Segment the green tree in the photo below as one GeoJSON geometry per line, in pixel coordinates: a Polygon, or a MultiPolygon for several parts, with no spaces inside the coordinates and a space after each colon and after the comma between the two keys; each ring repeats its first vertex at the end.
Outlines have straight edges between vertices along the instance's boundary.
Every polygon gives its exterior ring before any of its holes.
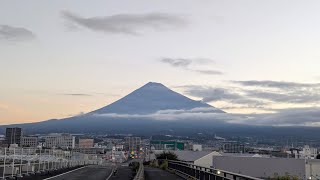
{"type": "Polygon", "coordinates": [[[178,158],[176,154],[172,152],[162,152],[162,153],[157,155],[157,159],[161,159],[174,160],[178,160],[178,158]]]}
{"type": "Polygon", "coordinates": [[[161,169],[166,170],[167,170],[168,166],[168,161],[167,160],[163,161],[163,162],[160,166],[161,169]]]}

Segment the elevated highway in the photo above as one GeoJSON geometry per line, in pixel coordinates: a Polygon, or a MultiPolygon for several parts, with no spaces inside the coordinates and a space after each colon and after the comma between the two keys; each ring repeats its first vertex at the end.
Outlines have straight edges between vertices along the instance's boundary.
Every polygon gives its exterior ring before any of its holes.
{"type": "Polygon", "coordinates": [[[83,179],[90,180],[106,180],[112,172],[112,168],[111,166],[93,165],[89,165],[91,166],[87,166],[73,170],[53,177],[47,178],[44,180],[85,180],[83,179]]]}

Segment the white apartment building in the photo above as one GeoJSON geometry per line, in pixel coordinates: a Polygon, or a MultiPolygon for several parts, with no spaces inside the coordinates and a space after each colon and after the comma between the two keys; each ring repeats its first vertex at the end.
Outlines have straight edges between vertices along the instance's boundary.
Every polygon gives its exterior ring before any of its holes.
{"type": "Polygon", "coordinates": [[[193,144],[192,146],[192,150],[195,151],[202,151],[202,145],[200,144],[193,144]]]}
{"type": "Polygon", "coordinates": [[[49,148],[64,148],[62,149],[73,148],[71,149],[75,148],[75,137],[70,135],[71,134],[54,134],[52,135],[46,136],[45,139],[44,147],[49,148]]]}
{"type": "Polygon", "coordinates": [[[38,145],[38,137],[34,137],[30,136],[31,137],[25,136],[21,137],[21,139],[20,146],[23,147],[37,147],[38,145]]]}
{"type": "Polygon", "coordinates": [[[312,148],[307,145],[306,144],[301,152],[302,158],[307,159],[316,159],[316,157],[318,153],[318,152],[316,148],[312,148]]]}
{"type": "Polygon", "coordinates": [[[306,144],[302,150],[300,149],[292,148],[288,151],[286,151],[288,154],[297,159],[316,159],[317,153],[318,155],[318,150],[316,148],[312,148],[307,145],[306,144]]]}

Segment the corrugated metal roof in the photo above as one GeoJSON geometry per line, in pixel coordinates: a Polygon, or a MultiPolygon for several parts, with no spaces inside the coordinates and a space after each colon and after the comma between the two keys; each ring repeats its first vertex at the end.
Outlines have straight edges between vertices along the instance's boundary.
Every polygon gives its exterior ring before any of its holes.
{"type": "Polygon", "coordinates": [[[192,162],[201,158],[211,153],[215,153],[211,151],[173,151],[178,157],[178,159],[183,161],[192,162]]]}

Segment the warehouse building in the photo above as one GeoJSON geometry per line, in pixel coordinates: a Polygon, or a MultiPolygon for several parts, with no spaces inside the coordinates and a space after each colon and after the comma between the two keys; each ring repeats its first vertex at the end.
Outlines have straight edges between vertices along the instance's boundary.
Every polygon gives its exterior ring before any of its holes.
{"type": "Polygon", "coordinates": [[[301,179],[320,179],[320,160],[314,159],[305,159],[283,158],[270,158],[258,156],[249,157],[233,156],[213,156],[212,160],[212,166],[215,168],[236,173],[242,174],[259,178],[275,178],[283,176],[299,177],[297,178],[301,179]]]}

